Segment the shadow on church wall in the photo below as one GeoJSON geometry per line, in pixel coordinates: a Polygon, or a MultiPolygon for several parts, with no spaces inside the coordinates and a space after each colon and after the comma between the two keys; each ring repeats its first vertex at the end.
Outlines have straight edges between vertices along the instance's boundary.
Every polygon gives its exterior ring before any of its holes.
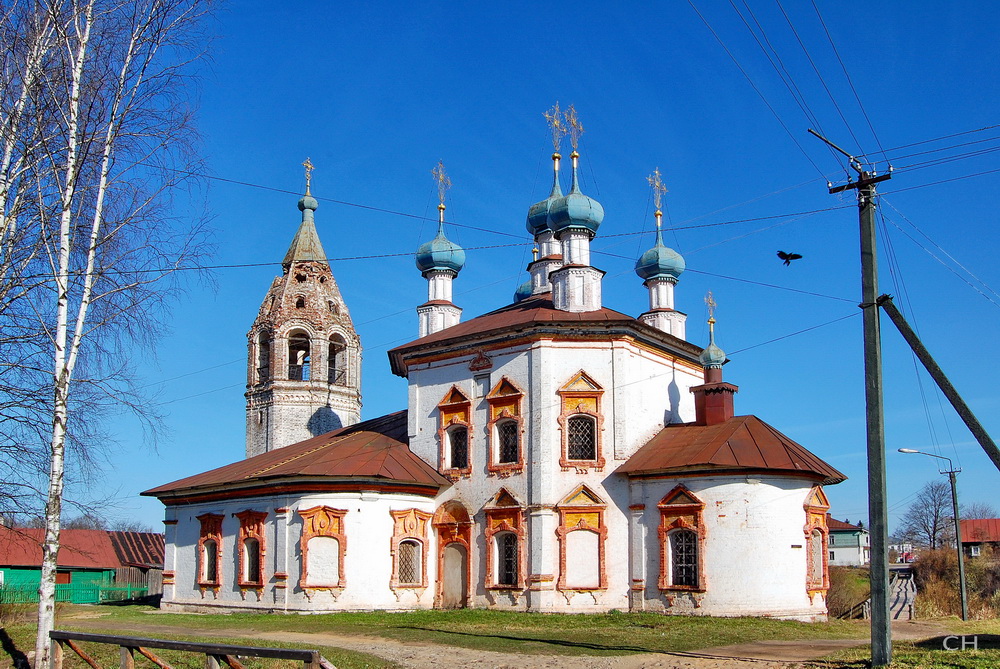
{"type": "Polygon", "coordinates": [[[316,410],[309,419],[307,423],[307,428],[312,436],[316,436],[344,427],[341,419],[328,404],[316,410]]]}

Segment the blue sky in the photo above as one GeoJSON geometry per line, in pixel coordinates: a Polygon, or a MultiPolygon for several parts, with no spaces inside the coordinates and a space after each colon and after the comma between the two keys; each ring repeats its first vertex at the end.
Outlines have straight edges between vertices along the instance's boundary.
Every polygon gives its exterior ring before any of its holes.
{"type": "MultiPolygon", "coordinates": [[[[729,3],[696,1],[697,11],[687,2],[657,3],[234,3],[218,15],[210,58],[201,68],[199,123],[209,175],[265,188],[208,180],[208,208],[214,217],[217,265],[272,264],[215,271],[216,290],[193,288],[180,302],[154,356],[142,355],[143,373],[168,416],[156,451],[128,417],[112,425],[120,443],[105,477],[91,489],[120,496],[115,513],[160,526],[161,504],[135,496],[142,490],[244,457],[245,336],[298,223],[303,159],[313,159],[318,229],[364,346],[363,414],[366,419],[405,407],[405,380],[390,375],[385,351],[416,336],[416,307],[427,293],[410,253],[433,234],[436,193],[429,170],[442,159],[453,181],[447,213],[449,237],[468,249],[468,264],[455,283],[455,300],[468,318],[509,303],[531,253],[523,222],[529,206],[549,192],[551,146],[542,113],[556,102],[575,105],[586,129],[580,146],[583,190],[603,203],[607,215],[593,246],[593,263],[605,271],[604,305],[635,316],[646,309],[646,292],[632,270],[634,259],[653,243],[653,207],[645,177],[659,166],[667,185],[665,242],[685,255],[688,268],[676,290],[678,308],[688,314],[688,340],[707,343],[705,293],[711,289],[718,304],[718,344],[731,355],[725,378],[740,386],[736,412],[757,414],[850,476],[850,481],[827,489],[837,518],[866,519],[866,475],[857,216],[853,194],[829,195],[826,182],[845,180],[844,162],[805,131],[816,126],[850,152],[867,153],[880,173],[892,162],[894,178],[882,185],[882,292],[892,293],[989,431],[1000,435],[996,340],[1000,326],[997,212],[993,195],[1000,184],[1000,170],[998,153],[967,154],[1000,147],[1000,117],[996,68],[1000,5],[978,2],[885,2],[866,7],[863,19],[830,0],[816,0],[843,67],[811,3],[770,2],[736,3],[764,46],[774,47],[774,66],[729,3]],[[805,256],[787,268],[775,256],[778,249],[805,256]],[[844,317],[831,325],[787,336],[844,317]]],[[[890,506],[894,521],[921,484],[938,476],[932,459],[895,453],[901,447],[929,450],[959,460],[962,501],[990,501],[999,474],[916,364],[891,324],[883,318],[890,506]]]]}

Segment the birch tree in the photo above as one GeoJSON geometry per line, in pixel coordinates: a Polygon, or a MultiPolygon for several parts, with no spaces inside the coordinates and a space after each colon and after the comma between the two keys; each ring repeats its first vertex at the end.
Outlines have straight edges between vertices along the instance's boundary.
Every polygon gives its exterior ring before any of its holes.
{"type": "Polygon", "coordinates": [[[148,350],[164,324],[167,304],[182,286],[176,270],[196,267],[206,248],[199,216],[174,214],[179,187],[199,170],[191,147],[194,137],[189,86],[192,61],[201,54],[207,0],[25,0],[8,3],[0,12],[3,59],[0,97],[3,152],[0,173],[0,342],[0,409],[26,435],[45,436],[44,448],[24,447],[12,495],[30,491],[35,483],[44,493],[45,532],[39,600],[35,668],[50,666],[48,633],[54,628],[55,578],[68,462],[86,463],[102,410],[131,408],[148,420],[150,411],[134,388],[132,366],[136,351],[148,350]],[[31,463],[46,463],[43,479],[31,472],[31,463]]]}

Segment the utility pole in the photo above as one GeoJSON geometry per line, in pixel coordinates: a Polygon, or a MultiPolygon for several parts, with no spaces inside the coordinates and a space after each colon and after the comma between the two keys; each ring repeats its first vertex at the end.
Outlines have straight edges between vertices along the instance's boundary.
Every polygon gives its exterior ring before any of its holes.
{"type": "Polygon", "coordinates": [[[875,173],[864,170],[857,159],[810,128],[811,133],[848,158],[850,165],[858,174],[858,180],[841,186],[828,188],[832,194],[856,188],[858,198],[861,247],[863,319],[869,502],[869,525],[871,540],[871,639],[873,667],[888,666],[891,660],[891,633],[889,611],[889,589],[886,466],[884,435],[881,349],[878,298],[878,281],[875,224],[875,183],[891,179],[891,172],[880,176],[875,173]]]}

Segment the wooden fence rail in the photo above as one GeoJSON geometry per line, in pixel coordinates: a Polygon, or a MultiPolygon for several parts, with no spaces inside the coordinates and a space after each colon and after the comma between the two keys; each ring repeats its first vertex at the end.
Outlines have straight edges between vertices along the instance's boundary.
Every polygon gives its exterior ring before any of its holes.
{"type": "Polygon", "coordinates": [[[223,664],[232,669],[245,669],[239,658],[254,657],[299,661],[303,662],[303,669],[337,669],[315,650],[273,648],[199,643],[54,630],[50,632],[51,654],[54,669],[62,669],[64,646],[69,648],[94,669],[104,669],[76,643],[85,642],[120,646],[121,669],[134,669],[134,654],[138,653],[151,661],[161,669],[173,669],[148,649],[162,649],[205,654],[205,669],[219,669],[223,664]]]}

